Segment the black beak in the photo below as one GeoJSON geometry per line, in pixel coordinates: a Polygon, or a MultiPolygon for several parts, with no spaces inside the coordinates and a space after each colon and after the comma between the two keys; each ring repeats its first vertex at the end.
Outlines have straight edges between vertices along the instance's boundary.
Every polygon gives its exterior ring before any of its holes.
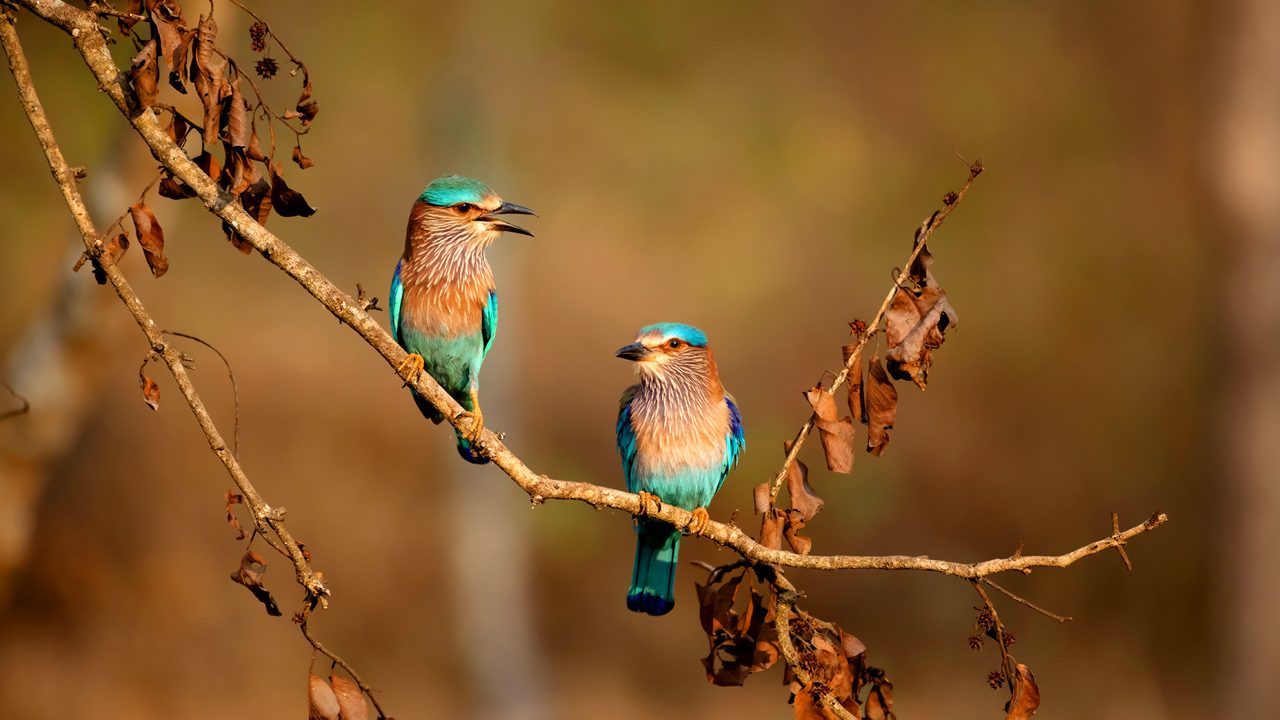
{"type": "Polygon", "coordinates": [[[634,343],[623,347],[616,351],[616,357],[634,361],[639,361],[647,357],[651,350],[639,343],[634,343]]]}
{"type": "Polygon", "coordinates": [[[533,233],[523,228],[492,217],[496,215],[509,214],[520,214],[536,216],[535,212],[528,208],[514,203],[504,201],[499,207],[487,216],[480,218],[481,221],[488,222],[494,230],[520,234],[533,237],[533,233]]]}

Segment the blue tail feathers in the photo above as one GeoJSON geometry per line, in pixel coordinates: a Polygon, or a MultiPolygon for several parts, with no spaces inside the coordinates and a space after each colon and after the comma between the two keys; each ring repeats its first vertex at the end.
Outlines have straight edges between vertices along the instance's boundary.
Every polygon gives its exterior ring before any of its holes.
{"type": "Polygon", "coordinates": [[[666,523],[641,521],[637,529],[637,543],[631,585],[627,597],[628,610],[659,616],[670,612],[674,606],[674,584],[680,537],[679,531],[666,523]]]}
{"type": "MultiPolygon", "coordinates": [[[[490,463],[489,459],[476,453],[470,442],[461,436],[457,434],[457,451],[462,458],[471,463],[480,465],[490,463]]],[[[415,392],[413,398],[417,406],[424,416],[434,423],[438,424],[444,420],[443,415],[439,413],[433,405],[424,398],[415,392]]],[[[465,409],[470,403],[470,398],[458,399],[465,409]]]]}
{"type": "Polygon", "coordinates": [[[465,460],[473,464],[482,465],[490,462],[488,458],[477,454],[469,441],[460,435],[457,435],[457,450],[460,456],[465,460]]]}

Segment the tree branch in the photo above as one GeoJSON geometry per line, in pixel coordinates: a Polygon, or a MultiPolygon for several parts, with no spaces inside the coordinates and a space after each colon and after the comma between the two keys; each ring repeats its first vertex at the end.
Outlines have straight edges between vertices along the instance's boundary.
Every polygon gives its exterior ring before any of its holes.
{"type": "MultiPolygon", "coordinates": [[[[17,0],[20,4],[71,35],[75,45],[103,91],[131,123],[156,158],[169,172],[195,190],[197,197],[212,213],[228,223],[269,261],[291,277],[341,322],[349,326],[393,368],[400,367],[407,354],[355,299],[337,287],[295,251],[252,218],[169,138],[152,111],[139,109],[127,92],[127,81],[113,61],[93,15],[58,0],[17,0]]],[[[755,562],[788,567],[829,570],[866,569],[929,571],[969,579],[1010,571],[1028,572],[1034,567],[1065,567],[1089,555],[1120,546],[1133,537],[1166,523],[1168,516],[1157,512],[1142,524],[1058,556],[1026,556],[966,563],[907,556],[810,556],[764,547],[735,525],[711,521],[701,534],[755,562]]],[[[499,435],[486,427],[478,447],[538,504],[550,499],[582,501],[597,508],[608,507],[636,516],[644,513],[638,495],[589,483],[553,479],[532,470],[504,445],[499,435]]],[[[416,378],[402,377],[460,430],[468,430],[473,419],[425,372],[416,378]]],[[[648,515],[680,527],[687,527],[692,517],[689,512],[666,503],[648,515]]],[[[919,247],[945,218],[950,209],[943,211],[923,233],[919,247]]],[[[227,453],[227,472],[243,474],[227,453]]],[[[225,444],[210,437],[211,447],[226,454],[225,444]]],[[[848,376],[845,370],[836,384],[848,376]]]]}
{"type": "MultiPolygon", "coordinates": [[[[912,252],[903,266],[902,272],[907,273],[934,233],[963,199],[974,181],[983,170],[982,161],[978,160],[969,166],[969,176],[959,192],[947,198],[943,210],[930,217],[925,223],[917,237],[912,252]]],[[[888,293],[870,324],[860,333],[854,348],[849,354],[844,366],[824,392],[831,396],[846,381],[855,364],[860,361],[862,350],[876,333],[900,287],[900,278],[895,278],[893,287],[888,293]]],[[[814,412],[800,429],[788,448],[783,465],[773,478],[770,496],[770,503],[774,503],[791,466],[797,458],[800,450],[816,423],[818,417],[814,412]]]]}

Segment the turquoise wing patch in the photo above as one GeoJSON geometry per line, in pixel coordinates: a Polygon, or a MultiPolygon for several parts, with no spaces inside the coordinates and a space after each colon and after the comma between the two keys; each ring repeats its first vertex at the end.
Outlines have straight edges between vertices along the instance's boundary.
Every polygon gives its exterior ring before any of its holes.
{"type": "Polygon", "coordinates": [[[481,328],[483,344],[483,353],[486,357],[495,336],[498,320],[498,303],[496,291],[490,289],[487,301],[482,314],[482,324],[481,328]]]}
{"type": "Polygon", "coordinates": [[[398,344],[403,347],[404,343],[400,331],[400,325],[401,305],[404,292],[400,276],[401,267],[403,260],[397,263],[394,273],[390,289],[389,306],[391,333],[398,344]]]}
{"type": "Polygon", "coordinates": [[[630,403],[638,389],[638,385],[627,388],[621,399],[616,429],[617,446],[622,460],[622,464],[627,487],[630,492],[635,492],[636,488],[634,480],[634,467],[636,456],[636,437],[631,421],[631,410],[630,403]]]}

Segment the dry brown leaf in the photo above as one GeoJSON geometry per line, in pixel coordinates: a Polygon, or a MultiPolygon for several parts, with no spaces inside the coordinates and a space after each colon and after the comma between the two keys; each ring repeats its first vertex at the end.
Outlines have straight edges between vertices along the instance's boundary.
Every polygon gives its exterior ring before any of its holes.
{"type": "Polygon", "coordinates": [[[782,533],[784,522],[783,511],[775,509],[769,509],[763,515],[759,542],[766,547],[777,550],[781,549],[782,533]]]}
{"type": "Polygon", "coordinates": [[[810,537],[798,535],[798,531],[804,527],[806,521],[798,510],[792,509],[786,511],[786,521],[783,528],[783,536],[794,552],[803,555],[808,555],[812,548],[812,541],[810,537]]]}
{"type": "Polygon", "coordinates": [[[191,129],[191,125],[184,116],[174,112],[171,115],[170,123],[166,126],[166,132],[175,143],[181,147],[185,142],[187,135],[191,129]]]}
{"type": "Polygon", "coordinates": [[[894,302],[886,316],[887,327],[895,330],[888,335],[890,349],[886,356],[889,374],[894,378],[913,381],[922,390],[926,388],[928,370],[932,363],[932,351],[943,344],[946,330],[958,323],[958,317],[942,290],[932,286],[916,291],[897,290],[894,302]]]}
{"type": "Polygon", "coordinates": [[[834,472],[846,474],[852,472],[854,449],[854,428],[850,417],[839,418],[835,399],[819,385],[807,391],[805,395],[813,410],[816,419],[815,424],[819,431],[828,469],[834,472]]]}
{"type": "Polygon", "coordinates": [[[237,516],[234,511],[234,505],[243,503],[243,496],[226,490],[224,496],[227,515],[227,521],[237,532],[237,540],[243,539],[245,535],[237,516]]]}
{"type": "Polygon", "coordinates": [[[191,54],[192,58],[190,71],[197,93],[204,107],[203,126],[204,142],[208,145],[216,143],[219,137],[221,112],[220,101],[225,80],[222,75],[222,68],[215,55],[215,45],[218,26],[212,17],[201,17],[192,46],[191,54]]]}
{"type": "Polygon", "coordinates": [[[836,717],[832,711],[826,707],[817,690],[811,682],[796,692],[794,702],[795,720],[835,720],[836,717]]]}
{"type": "Polygon", "coordinates": [[[771,489],[772,485],[768,480],[759,484],[753,488],[753,496],[754,510],[756,514],[761,514],[767,511],[772,505],[771,498],[771,489]]]}
{"type": "Polygon", "coordinates": [[[145,44],[143,48],[131,61],[129,77],[140,108],[150,108],[154,103],[158,93],[159,69],[157,58],[157,41],[153,39],[145,44]]]}
{"type": "MultiPolygon", "coordinates": [[[[936,284],[930,270],[933,263],[933,256],[925,244],[910,266],[908,272],[908,279],[915,284],[922,286],[930,286],[936,284]]],[[[930,218],[925,221],[917,232],[912,244],[914,249],[920,235],[932,224],[938,213],[936,211],[930,218]]]]}
{"type": "MultiPolygon", "coordinates": [[[[118,17],[118,24],[120,35],[128,36],[130,29],[139,21],[131,17],[118,17]]],[[[142,12],[142,0],[130,0],[124,9],[124,13],[130,16],[139,16],[142,12]]]]}
{"type": "MultiPolygon", "coordinates": [[[[118,265],[130,245],[127,233],[121,232],[104,243],[103,254],[114,265],[118,265]]],[[[106,273],[99,259],[92,259],[92,269],[95,280],[99,285],[105,285],[108,280],[106,273]]],[[[85,254],[75,266],[77,272],[84,260],[89,255],[85,254]]]]}
{"type": "Polygon", "coordinates": [[[760,640],[756,646],[755,658],[750,670],[753,673],[763,671],[768,669],[780,659],[780,651],[776,643],[772,641],[760,640]]]}
{"type": "Polygon", "coordinates": [[[158,410],[160,396],[160,392],[156,381],[140,371],[139,383],[142,390],[144,401],[153,411],[158,410]]]}
{"type": "Polygon", "coordinates": [[[300,145],[295,145],[292,152],[292,160],[302,169],[307,169],[315,165],[313,160],[303,155],[300,145]]]}
{"type": "Polygon", "coordinates": [[[337,696],[331,686],[318,676],[314,674],[308,674],[308,697],[309,711],[308,720],[341,720],[340,714],[341,710],[337,696]]]}
{"type": "Polygon", "coordinates": [[[231,147],[245,148],[249,141],[248,106],[240,90],[240,77],[236,76],[233,80],[228,83],[230,94],[227,106],[226,132],[227,136],[227,142],[231,147]]]}
{"type": "Polygon", "coordinates": [[[861,365],[861,350],[856,343],[852,345],[846,345],[842,347],[842,352],[846,366],[850,368],[847,380],[848,391],[847,400],[852,420],[866,425],[867,419],[863,399],[863,377],[861,365]],[[850,362],[850,357],[856,350],[858,356],[850,362]]]}
{"type": "Polygon", "coordinates": [[[312,93],[312,85],[307,68],[299,63],[304,76],[304,86],[294,110],[287,111],[283,117],[287,119],[301,119],[301,124],[304,129],[308,127],[318,113],[318,103],[311,99],[312,93]]]}
{"type": "MultiPolygon", "coordinates": [[[[270,186],[265,179],[259,176],[240,193],[239,198],[242,206],[248,214],[255,218],[260,224],[264,224],[269,216],[272,208],[272,201],[270,191],[270,186]]],[[[236,249],[245,254],[252,253],[253,247],[246,237],[237,231],[228,223],[223,221],[222,228],[228,239],[236,249]]],[[[257,167],[253,167],[254,175],[257,167]]]]}
{"type": "Polygon", "coordinates": [[[340,720],[368,720],[369,714],[369,708],[363,693],[355,682],[345,677],[337,675],[330,675],[330,683],[338,703],[340,720]]]}
{"type": "Polygon", "coordinates": [[[880,455],[889,442],[889,430],[893,427],[896,417],[898,394],[879,357],[873,355],[870,362],[865,395],[869,424],[867,451],[873,455],[880,455]]]}
{"type": "Polygon", "coordinates": [[[243,556],[238,571],[231,574],[231,579],[249,589],[253,594],[265,607],[269,615],[280,616],[281,612],[271,595],[262,585],[262,578],[266,568],[266,562],[264,558],[252,550],[248,550],[243,556]]]}
{"type": "Polygon", "coordinates": [[[876,686],[868,695],[865,705],[865,716],[867,720],[887,720],[889,716],[889,708],[885,705],[884,700],[876,686]]]}
{"type": "Polygon", "coordinates": [[[1020,663],[1016,667],[1011,699],[1006,706],[1007,713],[1006,720],[1028,720],[1036,711],[1040,704],[1040,694],[1034,677],[1027,665],[1020,663]]]}
{"type": "Polygon", "coordinates": [[[167,271],[169,264],[164,252],[164,236],[163,231],[154,213],[142,200],[128,208],[134,225],[137,239],[143,251],[147,263],[155,278],[159,278],[167,271]]]}
{"type": "Polygon", "coordinates": [[[864,643],[856,637],[840,629],[841,646],[847,658],[851,660],[865,653],[867,649],[864,643]]]}
{"type": "MultiPolygon", "coordinates": [[[[791,508],[799,512],[805,524],[824,507],[825,501],[814,493],[808,482],[808,473],[807,466],[801,461],[797,459],[788,468],[786,482],[791,508]]],[[[785,441],[784,446],[784,453],[789,453],[792,446],[792,441],[785,441]]]]}
{"type": "Polygon", "coordinates": [[[309,217],[317,211],[309,205],[301,193],[289,188],[280,174],[281,167],[277,164],[273,164],[271,168],[271,194],[272,206],[277,214],[283,217],[291,217],[296,216],[309,217]]]}
{"type": "Polygon", "coordinates": [[[166,62],[169,66],[168,81],[171,86],[182,94],[187,94],[186,84],[189,79],[189,59],[191,46],[196,35],[196,30],[183,28],[181,32],[180,42],[174,50],[171,58],[166,54],[166,62]]]}

